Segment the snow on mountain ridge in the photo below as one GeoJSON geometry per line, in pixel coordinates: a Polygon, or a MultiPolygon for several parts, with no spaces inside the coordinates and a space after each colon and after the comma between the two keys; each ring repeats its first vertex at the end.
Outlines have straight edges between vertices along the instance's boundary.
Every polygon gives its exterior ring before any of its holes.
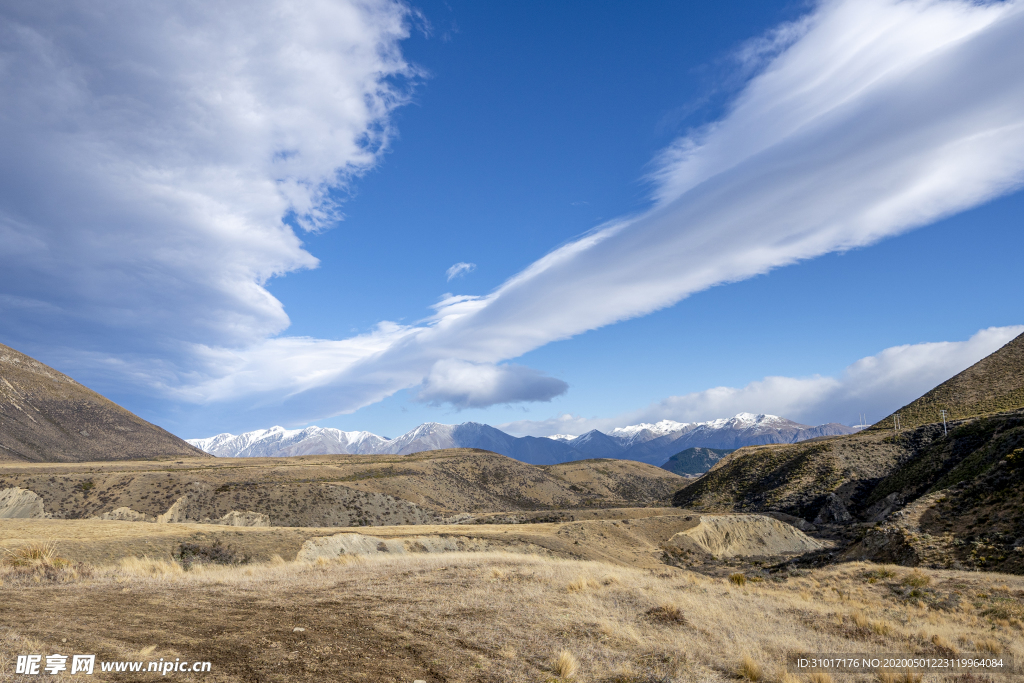
{"type": "Polygon", "coordinates": [[[434,422],[425,423],[392,440],[366,431],[351,432],[314,426],[291,431],[279,426],[236,435],[225,433],[202,439],[192,439],[188,442],[218,457],[267,457],[334,454],[407,454],[424,451],[457,448],[475,448],[492,451],[533,464],[550,464],[594,457],[622,458],[660,465],[676,453],[694,446],[731,449],[749,445],[776,443],[791,443],[809,438],[850,433],[858,430],[836,424],[809,427],[778,416],[763,414],[739,413],[732,417],[694,423],[683,423],[667,420],[615,428],[608,434],[595,430],[576,436],[562,434],[545,437],[514,437],[489,425],[472,422],[452,426],[434,422]]]}

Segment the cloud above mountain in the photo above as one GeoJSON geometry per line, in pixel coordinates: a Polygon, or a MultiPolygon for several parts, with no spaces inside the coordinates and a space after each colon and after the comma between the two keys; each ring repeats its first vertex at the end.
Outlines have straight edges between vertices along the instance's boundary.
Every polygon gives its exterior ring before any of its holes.
{"type": "Polygon", "coordinates": [[[548,401],[563,394],[569,389],[564,381],[547,376],[531,368],[515,365],[494,365],[474,364],[452,359],[447,359],[436,362],[416,396],[417,401],[435,404],[447,403],[459,408],[485,407],[503,403],[548,401]]]}
{"type": "MultiPolygon", "coordinates": [[[[658,160],[651,209],[610,222],[549,253],[484,296],[449,296],[423,322],[383,323],[369,333],[341,341],[277,336],[289,324],[282,305],[263,287],[269,277],[317,265],[297,235],[330,223],[337,210],[329,192],[374,164],[389,135],[389,113],[403,100],[390,79],[412,73],[397,49],[407,32],[404,6],[389,2],[275,3],[244,11],[241,5],[148,5],[104,0],[85,9],[45,2],[4,6],[1,135],[5,150],[0,208],[2,314],[17,328],[50,330],[77,319],[67,343],[94,348],[114,330],[124,330],[120,344],[138,355],[117,365],[125,375],[167,395],[191,402],[280,400],[296,420],[354,411],[400,390],[416,387],[422,400],[468,406],[550,398],[565,389],[558,380],[502,363],[556,340],[659,310],[703,290],[835,251],[862,247],[972,207],[1021,186],[1024,171],[1024,4],[941,0],[830,0],[741,53],[757,72],[721,119],[674,143],[658,160]]],[[[769,388],[804,396],[816,380],[769,388]]],[[[910,364],[913,357],[896,353],[891,362],[910,364]]],[[[108,359],[124,351],[103,344],[108,359]]]]}
{"type": "Polygon", "coordinates": [[[684,395],[668,397],[639,410],[606,418],[588,418],[567,414],[540,421],[518,421],[497,426],[515,436],[529,435],[582,434],[592,429],[607,431],[627,424],[654,423],[664,419],[686,422],[705,421],[744,412],[780,415],[804,424],[815,425],[836,421],[852,424],[858,415],[866,413],[870,423],[875,422],[984,358],[1024,332],[1024,325],[986,328],[961,342],[933,342],[895,346],[856,361],[835,377],[818,375],[798,378],[778,376],[766,377],[741,387],[717,387],[684,395]]]}

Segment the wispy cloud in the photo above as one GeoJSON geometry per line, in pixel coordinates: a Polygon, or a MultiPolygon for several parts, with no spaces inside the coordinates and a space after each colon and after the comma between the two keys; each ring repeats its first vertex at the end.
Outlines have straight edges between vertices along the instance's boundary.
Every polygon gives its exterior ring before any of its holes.
{"type": "Polygon", "coordinates": [[[470,272],[476,269],[476,264],[473,263],[459,262],[448,268],[446,272],[447,280],[450,281],[455,278],[470,272]]]}
{"type": "Polygon", "coordinates": [[[268,337],[288,324],[282,307],[262,286],[268,277],[316,264],[280,217],[293,210],[313,229],[332,215],[323,188],[374,163],[378,143],[387,139],[387,114],[398,100],[385,76],[409,72],[395,46],[405,34],[402,8],[389,2],[314,4],[307,14],[282,4],[275,12],[203,9],[200,16],[169,17],[161,6],[108,2],[87,14],[46,2],[4,7],[4,98],[0,103],[6,184],[0,192],[0,290],[8,294],[3,314],[30,327],[40,318],[17,317],[41,300],[80,320],[80,335],[126,329],[143,361],[125,370],[173,395],[195,401],[291,397],[282,409],[308,419],[355,410],[401,389],[441,380],[440,367],[492,367],[556,340],[655,311],[717,284],[736,281],[827,253],[865,246],[968,208],[1021,186],[1024,172],[1024,8],[1018,1],[980,3],[963,0],[829,0],[818,5],[804,20],[768,35],[763,46],[744,48],[760,68],[722,119],[673,144],[658,160],[652,209],[611,222],[548,254],[485,296],[449,297],[423,322],[406,326],[384,323],[373,333],[344,341],[268,337]],[[166,27],[204,28],[186,42],[166,27]],[[173,358],[156,374],[146,357],[173,358]],[[41,194],[62,196],[62,203],[39,201],[41,194]]]}
{"type": "Polygon", "coordinates": [[[511,434],[545,436],[562,433],[582,434],[592,429],[607,431],[616,427],[668,419],[683,422],[705,421],[746,412],[780,415],[806,424],[816,425],[830,422],[855,423],[858,415],[865,414],[870,422],[877,421],[977,362],[1024,332],[1024,325],[983,329],[962,342],[932,342],[892,347],[854,362],[836,377],[818,375],[798,378],[775,376],[752,382],[743,387],[718,387],[685,395],[668,397],[639,410],[605,418],[589,418],[568,414],[541,421],[519,421],[498,426],[511,434]]]}

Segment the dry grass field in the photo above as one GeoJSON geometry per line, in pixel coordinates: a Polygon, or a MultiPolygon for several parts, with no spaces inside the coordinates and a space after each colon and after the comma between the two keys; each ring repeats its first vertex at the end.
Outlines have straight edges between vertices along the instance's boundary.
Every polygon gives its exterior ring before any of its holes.
{"type": "Polygon", "coordinates": [[[274,526],[349,526],[440,522],[444,516],[460,513],[513,512],[527,510],[664,505],[687,480],[663,469],[635,461],[589,460],[551,466],[533,466],[490,452],[471,449],[449,449],[402,456],[333,455],[243,459],[199,458],[164,461],[130,461],[74,463],[0,463],[0,489],[15,487],[29,490],[42,498],[46,513],[62,519],[84,519],[125,506],[153,518],[166,512],[182,496],[190,497],[194,522],[206,517],[216,519],[233,510],[266,513],[274,526]]]}
{"type": "MultiPolygon", "coordinates": [[[[660,683],[690,681],[747,681],[823,683],[826,679],[797,678],[785,672],[786,655],[799,652],[952,653],[984,652],[1024,657],[1024,579],[1005,575],[914,569],[854,563],[813,570],[738,574],[720,579],[672,567],[646,568],[500,552],[358,557],[226,566],[194,565],[188,572],[174,562],[129,558],[101,567],[60,560],[53,547],[35,547],[8,554],[0,565],[0,681],[14,681],[12,657],[19,652],[96,653],[100,660],[200,660],[212,662],[211,673],[171,675],[181,681],[440,681],[660,683]]],[[[156,680],[158,674],[97,674],[91,680],[156,680]]],[[[849,675],[842,680],[894,681],[869,675],[849,675]]],[[[960,676],[948,680],[979,681],[985,677],[960,676]]]]}

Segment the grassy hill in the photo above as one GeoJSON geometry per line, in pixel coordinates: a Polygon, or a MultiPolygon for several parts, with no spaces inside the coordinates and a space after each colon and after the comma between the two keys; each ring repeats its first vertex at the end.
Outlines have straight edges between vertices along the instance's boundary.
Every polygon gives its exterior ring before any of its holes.
{"type": "Polygon", "coordinates": [[[1024,333],[995,352],[874,425],[872,429],[894,429],[894,416],[898,414],[903,428],[911,428],[942,421],[941,410],[946,409],[948,421],[1009,411],[1024,408],[1024,333]]]}
{"type": "Polygon", "coordinates": [[[192,459],[179,461],[60,464],[0,464],[0,491],[15,487],[33,492],[42,499],[45,513],[68,519],[88,518],[125,507],[152,519],[164,513],[184,495],[188,500],[186,522],[220,518],[234,510],[267,514],[274,526],[351,526],[428,523],[458,513],[507,512],[589,507],[665,505],[684,479],[660,468],[634,461],[590,460],[543,467],[529,465],[497,454],[473,449],[449,449],[402,456],[356,455],[301,456],[292,458],[192,459]]]}
{"type": "Polygon", "coordinates": [[[702,447],[691,447],[676,454],[663,464],[662,468],[682,476],[693,476],[702,474],[706,472],[725,456],[732,452],[736,449],[718,449],[702,447]]]}
{"type": "Polygon", "coordinates": [[[779,511],[814,521],[825,511],[821,521],[882,526],[871,530],[849,550],[847,559],[873,559],[940,566],[981,568],[1024,573],[1024,406],[1024,335],[900,410],[904,429],[897,434],[890,418],[859,434],[786,445],[748,447],[729,454],[704,475],[675,494],[674,506],[712,511],[779,511]],[[948,431],[936,420],[943,406],[949,412],[948,431]]]}
{"type": "Polygon", "coordinates": [[[7,346],[0,345],[0,461],[61,462],[194,457],[211,457],[177,437],[135,415],[63,374],[7,346]]]}

